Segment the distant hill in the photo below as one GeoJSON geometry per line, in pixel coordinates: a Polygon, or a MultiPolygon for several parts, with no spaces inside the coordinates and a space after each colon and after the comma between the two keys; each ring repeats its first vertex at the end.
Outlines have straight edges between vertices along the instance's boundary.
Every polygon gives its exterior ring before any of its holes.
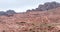
{"type": "Polygon", "coordinates": [[[6,12],[2,11],[0,11],[0,16],[5,15],[11,15],[17,13],[13,10],[7,10],[6,12]]]}
{"type": "Polygon", "coordinates": [[[41,3],[38,7],[38,8],[30,10],[27,10],[27,12],[32,11],[44,11],[52,9],[59,7],[60,7],[60,3],[56,2],[47,2],[42,5],[41,3]]]}

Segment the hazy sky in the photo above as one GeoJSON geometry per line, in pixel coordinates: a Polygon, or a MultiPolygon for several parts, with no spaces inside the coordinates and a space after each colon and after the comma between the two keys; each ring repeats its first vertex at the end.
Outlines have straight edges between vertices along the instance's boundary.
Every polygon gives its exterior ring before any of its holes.
{"type": "Polygon", "coordinates": [[[27,10],[28,9],[37,8],[39,4],[41,4],[42,2],[42,4],[46,2],[57,1],[55,2],[60,2],[60,0],[0,0],[0,11],[5,11],[11,9],[16,11],[17,12],[22,12],[27,10]]]}

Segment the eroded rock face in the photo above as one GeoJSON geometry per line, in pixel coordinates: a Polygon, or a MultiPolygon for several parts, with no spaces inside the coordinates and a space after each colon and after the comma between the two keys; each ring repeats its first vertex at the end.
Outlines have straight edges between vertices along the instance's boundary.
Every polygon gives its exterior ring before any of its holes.
{"type": "Polygon", "coordinates": [[[59,26],[60,22],[60,8],[56,8],[58,9],[54,9],[50,11],[51,10],[47,11],[41,11],[43,12],[38,11],[35,11],[23,13],[19,14],[15,14],[12,16],[7,16],[9,15],[5,16],[0,16],[0,32],[59,32],[60,30],[60,24],[59,26]],[[58,11],[59,11],[59,12],[58,13],[58,11]]]}

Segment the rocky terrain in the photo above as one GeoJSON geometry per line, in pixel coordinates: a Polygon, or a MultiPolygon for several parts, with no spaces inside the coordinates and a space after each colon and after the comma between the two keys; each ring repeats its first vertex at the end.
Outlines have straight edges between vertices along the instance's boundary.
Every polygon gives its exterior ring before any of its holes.
{"type": "Polygon", "coordinates": [[[12,14],[14,15],[9,15],[5,16],[7,15],[1,16],[0,17],[0,32],[60,32],[60,7],[58,8],[52,9],[48,11],[34,11],[22,13],[12,14]]]}
{"type": "Polygon", "coordinates": [[[47,3],[46,3],[43,5],[38,5],[40,6],[36,9],[28,10],[27,12],[21,13],[17,13],[13,10],[7,10],[6,12],[0,11],[0,32],[60,32],[60,3],[54,2],[50,2],[52,3],[49,2],[47,3]]]}

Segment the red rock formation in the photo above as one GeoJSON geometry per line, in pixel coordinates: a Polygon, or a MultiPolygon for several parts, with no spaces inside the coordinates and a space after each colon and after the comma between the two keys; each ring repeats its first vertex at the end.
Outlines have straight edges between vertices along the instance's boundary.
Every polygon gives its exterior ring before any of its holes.
{"type": "Polygon", "coordinates": [[[53,9],[48,11],[33,11],[19,14],[15,14],[12,16],[0,16],[0,32],[59,32],[60,30],[60,24],[59,26],[60,20],[60,8],[55,8],[57,9],[53,9]],[[58,30],[58,28],[59,28],[59,29],[58,30]]]}

